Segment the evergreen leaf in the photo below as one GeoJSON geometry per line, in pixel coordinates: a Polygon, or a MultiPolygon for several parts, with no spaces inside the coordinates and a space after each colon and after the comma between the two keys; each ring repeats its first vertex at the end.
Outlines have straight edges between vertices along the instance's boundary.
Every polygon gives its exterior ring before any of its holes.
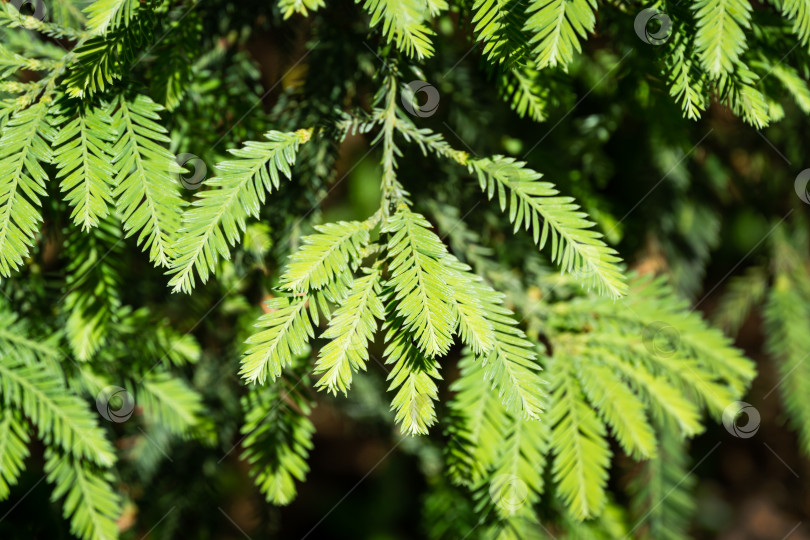
{"type": "Polygon", "coordinates": [[[102,109],[95,108],[79,113],[59,129],[53,142],[55,148],[53,158],[58,169],[57,178],[61,178],[60,190],[65,193],[65,199],[74,208],[70,215],[75,224],[86,230],[97,226],[100,220],[108,216],[108,204],[112,204],[112,191],[109,184],[113,177],[113,169],[109,162],[109,151],[111,144],[116,138],[116,133],[112,126],[112,118],[102,109]]]}
{"type": "Polygon", "coordinates": [[[310,412],[309,404],[301,395],[294,392],[295,387],[282,380],[278,384],[253,389],[242,401],[246,416],[241,432],[245,435],[243,442],[244,451],[242,456],[251,466],[251,472],[260,490],[271,504],[285,505],[292,501],[296,493],[295,482],[304,480],[309,468],[306,461],[313,444],[312,439],[314,427],[308,416],[310,412]]]}
{"type": "Polygon", "coordinates": [[[398,323],[394,322],[390,327],[386,335],[387,346],[384,353],[387,365],[394,364],[387,378],[389,383],[388,391],[397,390],[391,404],[391,410],[396,410],[396,422],[400,424],[403,434],[412,435],[426,435],[429,429],[437,420],[434,401],[438,400],[438,388],[434,380],[441,379],[436,361],[422,353],[412,342],[407,334],[398,323]]]}
{"type": "Polygon", "coordinates": [[[542,249],[551,240],[551,260],[559,264],[563,270],[569,272],[579,268],[585,276],[590,276],[586,283],[590,286],[596,286],[599,291],[615,298],[622,296],[626,290],[626,285],[617,264],[620,260],[613,249],[609,248],[601,239],[601,234],[592,230],[593,224],[574,202],[572,198],[559,196],[556,188],[550,182],[539,182],[540,174],[526,167],[524,163],[504,156],[495,156],[494,158],[472,159],[468,161],[469,170],[477,174],[481,188],[490,200],[497,193],[501,210],[506,211],[508,201],[509,217],[516,231],[520,228],[531,229],[535,243],[542,249]]]}
{"type": "Polygon", "coordinates": [[[424,0],[356,0],[358,4],[363,2],[363,7],[371,16],[370,24],[371,28],[380,24],[383,35],[388,42],[395,44],[397,48],[408,56],[421,60],[433,55],[434,49],[429,37],[434,33],[425,24],[425,20],[430,11],[429,4],[424,0]]]}
{"type": "Polygon", "coordinates": [[[702,66],[712,77],[717,78],[726,73],[731,73],[742,53],[747,49],[746,35],[745,31],[750,28],[751,6],[748,0],[698,0],[693,5],[697,26],[697,31],[695,37],[695,44],[702,66]]]}
{"type": "Polygon", "coordinates": [[[295,292],[307,292],[313,289],[318,289],[334,281],[347,267],[356,268],[361,250],[369,241],[368,223],[355,221],[331,223],[315,227],[318,233],[306,236],[302,240],[303,245],[290,258],[286,269],[280,280],[280,288],[295,292]]]}
{"type": "Polygon", "coordinates": [[[45,471],[48,481],[54,485],[52,500],[64,497],[62,504],[64,518],[70,518],[72,534],[84,540],[113,540],[118,538],[118,529],[117,520],[122,511],[120,498],[112,487],[112,474],[105,472],[100,472],[91,465],[73,457],[49,449],[46,453],[45,471]]]}
{"type": "Polygon", "coordinates": [[[113,115],[113,125],[119,137],[112,150],[116,187],[113,192],[127,238],[138,233],[137,243],[149,252],[150,261],[159,266],[168,266],[174,254],[172,243],[180,225],[180,218],[184,204],[178,190],[179,183],[173,178],[173,174],[181,171],[174,158],[162,145],[169,142],[166,129],[159,124],[161,107],[146,96],[139,95],[132,99],[119,99],[117,105],[117,110],[113,115]]]}
{"type": "Polygon", "coordinates": [[[84,12],[88,18],[87,25],[88,30],[94,34],[103,34],[119,27],[127,25],[134,16],[140,3],[138,0],[96,0],[85,7],[84,12]]]}
{"type": "Polygon", "coordinates": [[[52,160],[51,142],[55,135],[49,114],[49,106],[43,102],[39,102],[14,114],[4,126],[0,138],[0,276],[8,277],[20,266],[32,247],[42,219],[39,209],[41,205],[40,198],[46,194],[45,187],[47,175],[42,165],[52,160]]]}
{"type": "Polygon", "coordinates": [[[319,388],[324,388],[335,394],[339,391],[346,394],[351,384],[353,372],[364,370],[369,356],[368,347],[378,327],[377,319],[383,320],[385,315],[381,297],[380,270],[373,267],[367,275],[355,279],[350,289],[346,300],[336,311],[328,326],[320,338],[331,340],[321,348],[313,373],[321,376],[315,386],[319,388]]]}
{"type": "Polygon", "coordinates": [[[420,350],[430,358],[446,354],[452,342],[452,336],[456,322],[452,304],[453,292],[445,278],[447,274],[443,261],[447,254],[447,250],[438,237],[429,229],[430,225],[424,217],[411,211],[402,204],[383,227],[381,232],[391,234],[388,241],[389,275],[387,286],[392,288],[392,302],[405,330],[412,334],[420,350]]]}
{"type": "Polygon", "coordinates": [[[506,410],[488,384],[482,384],[485,380],[482,363],[466,349],[459,363],[460,377],[449,387],[455,394],[448,405],[451,412],[451,418],[447,430],[450,437],[445,452],[448,474],[454,483],[471,487],[480,484],[486,472],[493,467],[500,453],[503,436],[503,429],[508,423],[506,410]]]}
{"type": "Polygon", "coordinates": [[[0,364],[0,389],[3,407],[13,407],[22,411],[37,428],[39,436],[47,445],[56,444],[77,458],[85,458],[103,466],[111,466],[116,459],[111,445],[98,425],[94,417],[82,401],[67,391],[64,386],[55,376],[40,365],[27,365],[13,356],[6,356],[0,364]]]}
{"type": "Polygon", "coordinates": [[[573,515],[580,520],[599,515],[606,501],[605,493],[611,452],[605,438],[606,430],[594,411],[584,402],[578,382],[564,360],[555,360],[549,367],[551,400],[548,421],[551,425],[551,442],[554,454],[552,473],[560,495],[573,515]]]}
{"type": "Polygon", "coordinates": [[[495,339],[492,351],[486,356],[479,358],[484,367],[483,377],[496,388],[504,406],[511,412],[521,412],[527,417],[538,418],[542,411],[543,387],[545,383],[540,375],[541,366],[536,361],[537,356],[534,345],[526,339],[524,332],[518,328],[510,309],[501,306],[489,305],[488,310],[488,317],[493,327],[495,339]]]}
{"type": "Polygon", "coordinates": [[[534,48],[535,61],[539,69],[560,65],[564,67],[572,61],[575,53],[581,52],[580,40],[586,38],[587,34],[593,32],[595,24],[597,4],[594,0],[531,0],[527,10],[529,14],[524,30],[532,35],[530,42],[534,48]]]}
{"type": "Polygon", "coordinates": [[[294,356],[302,354],[308,341],[315,337],[309,311],[318,309],[313,305],[309,306],[310,301],[314,301],[314,297],[298,296],[293,298],[281,297],[266,301],[267,313],[259,318],[255,326],[262,329],[245,340],[248,347],[242,358],[240,375],[248,381],[264,384],[268,374],[273,382],[280,376],[283,369],[292,364],[294,356]]]}
{"type": "Polygon", "coordinates": [[[28,444],[30,440],[25,422],[16,411],[3,408],[0,411],[0,500],[6,500],[10,494],[10,488],[16,484],[23,469],[25,459],[29,456],[28,444]]]}
{"type": "Polygon", "coordinates": [[[230,248],[240,241],[249,217],[258,217],[259,210],[268,195],[279,188],[281,174],[291,179],[291,170],[299,145],[308,141],[312,130],[300,130],[292,133],[269,132],[264,135],[269,141],[245,143],[244,148],[229,150],[237,159],[222,162],[217,165],[218,175],[205,181],[204,186],[212,188],[200,191],[191,206],[183,215],[183,224],[175,247],[176,255],[172,261],[170,273],[174,275],[169,284],[177,291],[190,292],[195,286],[194,273],[195,269],[204,284],[215,269],[220,256],[227,260],[230,256],[230,248]]]}

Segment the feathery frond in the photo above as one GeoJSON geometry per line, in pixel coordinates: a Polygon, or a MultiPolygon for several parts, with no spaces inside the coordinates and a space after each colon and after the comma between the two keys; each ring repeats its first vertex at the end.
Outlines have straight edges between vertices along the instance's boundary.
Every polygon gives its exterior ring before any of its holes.
{"type": "Polygon", "coordinates": [[[605,438],[606,433],[604,425],[593,410],[586,405],[576,380],[565,359],[561,358],[549,365],[551,401],[548,421],[551,425],[551,442],[554,454],[552,470],[554,479],[558,485],[559,493],[574,516],[582,520],[599,514],[605,502],[605,491],[611,452],[605,438]]]}
{"type": "Polygon", "coordinates": [[[425,355],[415,346],[399,322],[395,321],[389,326],[386,336],[387,346],[384,353],[386,364],[394,364],[387,378],[390,383],[387,391],[397,390],[390,408],[396,411],[396,420],[400,425],[402,432],[409,435],[428,434],[428,429],[437,419],[434,402],[438,399],[438,388],[434,380],[441,379],[436,360],[425,355]]]}
{"type": "MultiPolygon", "coordinates": [[[[783,87],[788,91],[804,114],[810,114],[810,88],[807,81],[801,76],[797,70],[789,66],[782,64],[774,64],[766,63],[768,70],[775,78],[781,82],[783,87]]],[[[808,4],[808,16],[810,16],[810,1],[808,4]]]]}
{"type": "Polygon", "coordinates": [[[486,380],[482,365],[469,350],[465,350],[459,363],[460,377],[449,387],[455,394],[448,404],[452,416],[448,426],[449,442],[445,449],[445,457],[448,468],[448,475],[454,483],[472,488],[479,485],[487,471],[493,467],[501,450],[503,428],[507,423],[507,409],[500,404],[496,393],[491,391],[490,385],[481,383],[486,380]]]}
{"type": "Polygon", "coordinates": [[[708,326],[698,313],[686,311],[687,304],[678,298],[662,279],[636,278],[632,294],[623,301],[624,309],[617,310],[612,302],[602,299],[595,301],[573,301],[564,308],[565,318],[572,317],[581,324],[589,323],[592,330],[581,338],[596,344],[601,341],[605,346],[597,353],[604,358],[615,357],[617,353],[636,364],[644,365],[651,375],[665,377],[681,391],[669,391],[673,396],[693,396],[699,405],[705,405],[719,420],[726,405],[731,401],[730,392],[739,392],[747,387],[754,375],[753,363],[741,354],[721,332],[708,326]],[[617,349],[617,340],[624,341],[623,335],[632,336],[633,341],[617,349]]]}
{"type": "Polygon", "coordinates": [[[546,421],[538,421],[518,415],[511,415],[508,421],[502,426],[504,438],[498,446],[499,454],[495,462],[487,492],[495,503],[497,513],[503,518],[509,518],[521,516],[526,519],[533,520],[532,506],[538,502],[544,490],[544,480],[543,476],[550,439],[550,424],[546,421]]]}
{"type": "MultiPolygon", "coordinates": [[[[299,383],[292,385],[283,380],[275,385],[253,389],[242,401],[246,414],[245,423],[241,431],[245,436],[243,457],[251,466],[251,473],[254,477],[257,485],[268,501],[278,505],[285,505],[292,501],[296,493],[295,482],[304,480],[309,468],[306,461],[312,446],[314,427],[309,419],[310,407],[307,399],[295,390],[299,383]]],[[[293,371],[296,377],[303,375],[297,371],[293,371]]]]}
{"type": "Polygon", "coordinates": [[[18,5],[21,9],[26,3],[10,2],[4,2],[0,4],[0,28],[6,27],[14,29],[21,28],[38,32],[53,38],[65,38],[73,40],[80,40],[83,36],[83,32],[57,24],[46,20],[46,17],[29,15],[23,13],[18,10],[18,5]]]}
{"type": "Polygon", "coordinates": [[[695,38],[695,44],[702,66],[712,77],[717,78],[723,74],[732,72],[741,55],[747,49],[746,36],[746,30],[750,29],[751,6],[748,0],[697,0],[693,7],[697,24],[697,32],[695,38]]]}
{"type": "Polygon", "coordinates": [[[168,266],[174,254],[172,243],[179,228],[181,214],[184,203],[179,194],[179,185],[172,176],[182,171],[171,154],[161,145],[169,142],[166,129],[159,124],[161,106],[145,96],[139,95],[133,99],[119,99],[113,118],[113,125],[119,137],[112,150],[116,187],[113,192],[127,237],[138,233],[137,243],[149,252],[150,261],[160,266],[168,266]]]}
{"type": "Polygon", "coordinates": [[[534,49],[535,61],[538,68],[553,67],[557,65],[565,66],[572,61],[574,54],[581,51],[580,41],[594,30],[597,5],[594,0],[531,0],[527,10],[529,14],[524,30],[532,34],[530,42],[534,49]]]}
{"type": "Polygon", "coordinates": [[[83,402],[69,393],[55,376],[37,364],[27,365],[11,355],[6,357],[0,364],[0,390],[3,406],[21,410],[37,428],[39,436],[46,444],[55,444],[76,457],[90,460],[103,466],[111,466],[115,460],[112,447],[89,410],[83,402]]]}
{"type": "Polygon", "coordinates": [[[747,123],[758,129],[762,128],[768,125],[770,121],[769,106],[764,95],[757,87],[760,79],[752,72],[743,66],[738,66],[734,73],[727,75],[722,75],[717,82],[717,90],[723,102],[730,107],[734,114],[740,117],[747,123]]]}
{"type": "Polygon", "coordinates": [[[806,47],[810,42],[810,2],[807,0],[779,0],[774,2],[780,9],[783,15],[788,19],[793,21],[793,25],[792,30],[799,39],[800,43],[806,47]]]}
{"type": "Polygon", "coordinates": [[[536,122],[542,122],[547,118],[546,110],[548,105],[549,91],[539,79],[539,72],[529,67],[514,67],[498,77],[500,93],[504,99],[517,114],[522,117],[528,117],[536,122]]]}
{"type": "Polygon", "coordinates": [[[523,226],[527,231],[531,227],[534,240],[541,250],[551,239],[552,261],[558,263],[564,271],[570,272],[579,268],[589,286],[596,286],[600,292],[616,298],[622,296],[626,290],[626,285],[617,264],[620,260],[615,251],[604,244],[599,233],[591,229],[593,224],[574,202],[573,198],[561,196],[552,183],[538,181],[542,175],[526,167],[525,163],[503,156],[467,160],[470,171],[477,174],[482,191],[491,199],[497,190],[499,204],[503,212],[509,204],[509,220],[514,223],[515,232],[523,226]]]}
{"type": "Polygon", "coordinates": [[[53,159],[58,169],[57,178],[61,178],[60,190],[65,193],[65,199],[74,208],[70,215],[75,224],[87,230],[98,225],[98,221],[108,216],[108,204],[112,204],[112,191],[110,186],[113,176],[113,171],[108,150],[116,138],[116,133],[112,126],[112,119],[102,108],[93,108],[86,111],[79,111],[76,116],[61,127],[53,140],[54,150],[53,159]]]}
{"type": "Polygon", "coordinates": [[[16,484],[23,469],[25,459],[29,456],[28,444],[30,440],[25,421],[16,411],[9,409],[0,409],[0,501],[9,498],[10,488],[16,484]]]}
{"type": "Polygon", "coordinates": [[[308,341],[314,337],[313,320],[317,326],[318,316],[315,296],[298,296],[292,298],[284,297],[274,298],[266,302],[267,313],[259,318],[255,326],[261,330],[247,339],[246,344],[249,345],[242,359],[240,374],[246,381],[264,384],[268,376],[274,382],[281,374],[283,369],[292,364],[294,356],[302,354],[308,341]]]}
{"type": "Polygon", "coordinates": [[[343,304],[338,308],[321,338],[331,340],[321,348],[313,373],[321,376],[315,386],[319,388],[325,388],[334,394],[339,391],[346,394],[351,384],[353,372],[364,370],[369,357],[368,348],[378,327],[377,319],[383,320],[385,313],[381,298],[380,270],[376,267],[368,270],[367,275],[355,279],[343,304]]]}
{"type": "Polygon", "coordinates": [[[476,35],[477,41],[485,43],[483,52],[491,63],[503,62],[508,67],[517,62],[521,61],[527,52],[528,46],[528,40],[523,31],[523,26],[525,22],[526,0],[475,0],[472,7],[473,15],[472,21],[476,35]]]}
{"type": "Polygon", "coordinates": [[[496,317],[503,298],[484,282],[482,278],[472,272],[470,267],[453,256],[448,254],[444,259],[447,272],[446,281],[453,291],[452,303],[457,319],[457,331],[463,343],[469,347],[478,355],[486,355],[491,351],[494,345],[495,335],[492,323],[489,319],[496,317]]]}
{"type": "Polygon", "coordinates": [[[638,460],[655,456],[656,450],[655,434],[644,412],[646,408],[642,399],[637,396],[612,369],[594,362],[577,371],[581,379],[581,386],[584,394],[599,412],[602,419],[611,429],[625,452],[638,460]]]}
{"type": "Polygon", "coordinates": [[[447,254],[446,248],[435,234],[429,230],[430,224],[420,215],[412,212],[402,204],[382,228],[382,232],[390,234],[387,247],[390,260],[389,267],[390,276],[387,285],[393,289],[392,298],[398,316],[402,317],[404,329],[413,335],[420,350],[430,358],[446,354],[452,342],[452,336],[456,322],[452,304],[448,299],[454,296],[444,277],[447,273],[443,261],[447,254]]]}
{"type": "Polygon", "coordinates": [[[536,361],[537,356],[535,347],[526,337],[522,330],[518,328],[512,312],[507,308],[491,304],[487,306],[488,317],[493,327],[495,339],[491,352],[480,359],[484,367],[484,378],[496,388],[507,410],[513,413],[521,412],[528,417],[538,418],[543,409],[542,402],[544,392],[542,388],[545,384],[540,375],[541,366],[536,361]]]}
{"type": "Polygon", "coordinates": [[[209,274],[214,272],[220,256],[227,260],[230,256],[230,246],[236,245],[245,229],[248,217],[257,217],[261,206],[265,201],[266,195],[279,188],[281,174],[291,179],[291,170],[299,146],[310,139],[312,130],[300,130],[292,133],[270,132],[265,134],[268,142],[247,142],[243,148],[229,150],[237,159],[217,164],[218,176],[204,181],[204,186],[212,189],[202,190],[183,216],[183,225],[175,246],[176,254],[172,262],[170,272],[173,276],[169,284],[177,291],[190,292],[195,286],[194,273],[195,269],[203,283],[207,281],[209,274]]]}
{"type": "Polygon", "coordinates": [[[582,298],[552,305],[542,320],[553,346],[553,355],[546,365],[546,375],[551,381],[547,420],[552,426],[553,475],[567,507],[578,520],[598,515],[606,501],[604,490],[610,454],[607,438],[607,426],[625,453],[638,460],[655,458],[659,447],[658,434],[652,426],[666,424],[668,431],[691,437],[701,431],[699,408],[704,406],[717,418],[753,377],[752,367],[720,332],[706,326],[699,316],[685,311],[685,307],[660,280],[641,279],[633,283],[630,295],[619,306],[605,298],[582,298]]]}
{"type": "Polygon", "coordinates": [[[20,266],[32,247],[42,219],[39,209],[41,197],[45,195],[45,183],[48,177],[41,164],[50,162],[52,156],[51,143],[55,135],[49,114],[49,104],[40,102],[13,115],[3,128],[0,138],[0,276],[8,277],[20,266]]]}
{"type": "Polygon", "coordinates": [[[85,7],[84,12],[88,18],[87,25],[88,30],[94,34],[102,34],[116,29],[120,26],[124,26],[128,24],[134,16],[140,2],[137,0],[96,0],[85,7]]]}
{"type": "Polygon", "coordinates": [[[705,96],[705,87],[701,72],[698,70],[691,45],[686,38],[679,34],[675,34],[667,45],[668,51],[666,58],[666,68],[665,73],[670,95],[681,107],[684,115],[691,120],[698,120],[707,106],[707,100],[705,96]]]}
{"type": "Polygon", "coordinates": [[[281,288],[294,292],[307,292],[313,289],[319,289],[325,285],[332,282],[340,275],[344,274],[346,268],[357,268],[361,249],[369,242],[369,227],[367,222],[354,222],[331,223],[314,227],[319,233],[306,236],[302,240],[303,246],[290,257],[285,271],[281,278],[281,288]]]}
{"type": "Polygon", "coordinates": [[[81,460],[49,449],[46,453],[45,471],[49,482],[54,485],[53,500],[63,497],[63,515],[71,521],[71,533],[84,540],[113,540],[118,538],[118,526],[116,522],[122,510],[119,496],[112,488],[113,477],[110,473],[98,471],[95,467],[81,460]]]}
{"type": "MultiPolygon", "coordinates": [[[[425,23],[426,17],[430,11],[428,3],[424,0],[365,0],[362,7],[371,15],[370,26],[381,25],[382,34],[389,43],[394,43],[398,49],[407,55],[420,60],[433,55],[434,51],[430,38],[433,33],[425,23]]],[[[360,3],[364,0],[355,0],[360,3]]]]}
{"type": "Polygon", "coordinates": [[[0,80],[6,79],[11,75],[22,69],[33,71],[43,71],[55,68],[56,62],[52,60],[34,58],[23,56],[12,51],[0,43],[0,80]]]}
{"type": "Polygon", "coordinates": [[[73,98],[86,98],[104,91],[126,74],[126,66],[136,61],[154,38],[155,17],[151,11],[142,8],[128,24],[106,34],[95,36],[80,44],[73,52],[75,56],[74,62],[69,66],[67,75],[63,83],[67,95],[73,98]]]}

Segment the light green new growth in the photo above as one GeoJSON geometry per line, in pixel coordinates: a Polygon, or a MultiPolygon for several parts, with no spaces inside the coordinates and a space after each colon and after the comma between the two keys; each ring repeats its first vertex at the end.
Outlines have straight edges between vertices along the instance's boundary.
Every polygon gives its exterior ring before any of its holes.
{"type": "Polygon", "coordinates": [[[539,68],[552,67],[559,65],[565,66],[573,60],[575,54],[581,51],[580,40],[586,38],[587,34],[593,32],[596,18],[595,13],[597,6],[595,0],[531,0],[527,11],[529,15],[524,30],[532,35],[530,42],[534,48],[535,62],[539,68]]]}
{"type": "Polygon", "coordinates": [[[134,100],[120,99],[113,117],[113,127],[119,138],[112,149],[112,161],[115,172],[115,187],[113,191],[127,238],[137,234],[137,243],[149,252],[149,260],[160,266],[168,266],[174,255],[172,243],[179,229],[180,219],[184,203],[179,194],[179,185],[173,175],[183,170],[176,164],[173,156],[160,144],[169,142],[166,129],[159,124],[161,107],[146,96],[138,95],[134,100]]]}
{"type": "Polygon", "coordinates": [[[526,167],[524,163],[502,156],[490,158],[467,160],[470,171],[477,174],[481,188],[491,200],[497,191],[501,211],[509,210],[509,219],[514,225],[515,233],[521,228],[531,231],[535,242],[541,250],[550,240],[552,261],[558,263],[563,270],[569,272],[578,269],[592,286],[611,297],[620,297],[626,293],[626,283],[616,264],[621,261],[615,251],[604,244],[599,233],[591,229],[593,224],[574,202],[573,198],[561,196],[552,183],[538,181],[542,175],[526,167]]]}
{"type": "Polygon", "coordinates": [[[88,18],[87,25],[88,30],[94,34],[102,34],[114,30],[120,26],[126,26],[133,17],[139,3],[137,0],[99,0],[87,5],[84,11],[88,18]]]}
{"type": "MultiPolygon", "coordinates": [[[[385,39],[395,45],[409,56],[420,60],[433,55],[434,49],[429,36],[434,33],[424,23],[426,17],[436,3],[429,3],[424,0],[355,0],[358,4],[362,2],[364,8],[371,15],[370,26],[380,26],[385,39]]],[[[446,3],[441,3],[446,9],[446,3]]]]}
{"type": "Polygon", "coordinates": [[[99,222],[107,216],[109,211],[108,206],[113,203],[110,181],[113,177],[113,171],[107,149],[114,140],[113,119],[103,109],[93,109],[83,113],[79,113],[58,131],[53,142],[55,149],[53,158],[60,170],[56,177],[61,179],[60,188],[69,204],[74,207],[71,216],[75,224],[87,230],[97,226],[99,222]]]}
{"type": "Polygon", "coordinates": [[[800,43],[806,47],[810,44],[810,5],[807,0],[778,0],[773,3],[779,6],[784,16],[789,20],[793,20],[793,25],[792,30],[799,39],[800,43]]]}
{"type": "Polygon", "coordinates": [[[454,293],[446,279],[448,272],[441,260],[448,255],[446,249],[437,236],[429,230],[430,224],[421,216],[413,213],[401,206],[381,231],[391,235],[388,244],[388,253],[391,260],[389,266],[390,277],[387,284],[393,288],[393,301],[396,307],[396,314],[403,319],[403,328],[412,333],[420,350],[430,358],[446,354],[451,344],[455,323],[452,300],[454,293]]]}
{"type": "Polygon", "coordinates": [[[748,0],[698,0],[693,7],[697,23],[697,32],[695,38],[696,47],[703,67],[712,78],[717,78],[726,73],[732,72],[741,55],[747,48],[745,31],[750,28],[751,8],[748,0]]]}
{"type": "Polygon", "coordinates": [[[668,61],[665,70],[665,74],[670,88],[669,93],[681,107],[685,117],[691,120],[698,120],[707,106],[704,90],[704,82],[696,68],[696,62],[694,58],[694,50],[681,35],[675,34],[667,45],[668,49],[668,61]]]}
{"type": "Polygon", "coordinates": [[[42,219],[40,197],[44,196],[47,175],[41,164],[51,161],[51,142],[55,135],[49,115],[50,104],[40,102],[15,114],[5,125],[0,138],[0,276],[9,277],[22,263],[32,245],[42,219]]]}
{"type": "Polygon", "coordinates": [[[291,170],[299,145],[308,141],[313,130],[300,130],[293,133],[267,132],[265,136],[269,142],[247,142],[243,148],[229,150],[236,159],[217,163],[218,175],[206,180],[192,204],[183,214],[182,222],[173,251],[170,273],[172,277],[169,283],[176,291],[191,292],[195,284],[195,270],[204,284],[215,270],[220,257],[229,260],[230,248],[238,243],[245,230],[247,218],[257,217],[261,206],[265,202],[267,194],[279,189],[281,175],[291,178],[291,170]]]}
{"type": "Polygon", "coordinates": [[[291,256],[285,272],[281,277],[281,288],[294,292],[307,292],[313,289],[319,289],[332,282],[339,276],[344,275],[346,268],[356,269],[359,259],[360,250],[369,242],[369,224],[362,222],[338,222],[315,227],[319,234],[313,234],[303,238],[303,246],[291,256]]]}
{"type": "Polygon", "coordinates": [[[368,275],[355,279],[350,289],[346,300],[335,312],[327,328],[320,337],[331,340],[320,350],[313,373],[321,376],[315,386],[319,388],[325,388],[334,394],[339,391],[346,395],[351,384],[353,372],[364,371],[369,358],[368,347],[378,328],[378,320],[383,320],[385,315],[381,295],[380,269],[372,268],[368,275]]]}
{"type": "Polygon", "coordinates": [[[577,518],[585,519],[599,514],[605,502],[605,488],[611,452],[606,439],[606,431],[593,409],[587,405],[570,367],[564,359],[557,359],[549,366],[551,385],[550,389],[552,403],[547,421],[552,425],[551,444],[555,455],[552,470],[554,481],[559,485],[560,495],[568,507],[577,518]]]}
{"type": "Polygon", "coordinates": [[[250,337],[245,343],[249,345],[243,358],[240,373],[248,382],[256,382],[264,384],[268,376],[273,381],[280,377],[283,369],[291,365],[294,357],[302,354],[308,341],[315,337],[310,315],[317,322],[317,308],[308,296],[290,297],[275,298],[264,303],[268,312],[257,321],[256,326],[262,330],[250,337]]]}
{"type": "MultiPolygon", "coordinates": [[[[531,434],[534,451],[547,456],[556,494],[570,513],[579,520],[600,516],[607,502],[606,485],[612,455],[608,436],[616,440],[624,452],[638,461],[658,458],[660,434],[653,427],[663,424],[680,436],[692,436],[702,430],[699,411],[703,406],[719,418],[737,390],[753,378],[752,365],[716,330],[710,328],[695,314],[685,315],[681,303],[661,281],[634,280],[629,297],[617,305],[609,299],[588,297],[550,305],[536,316],[554,347],[553,356],[539,356],[549,384],[542,389],[546,395],[539,403],[546,411],[538,421],[523,420],[520,433],[531,434]]],[[[450,476],[458,484],[477,486],[497,478],[496,467],[503,448],[504,435],[515,431],[515,416],[485,395],[473,377],[481,370],[469,355],[461,362],[461,378],[452,385],[457,394],[450,403],[453,421],[448,430],[451,436],[446,454],[450,476]]],[[[544,490],[533,467],[514,476],[526,484],[530,497],[539,497],[544,490]]],[[[520,455],[531,455],[525,448],[520,455]]]]}
{"type": "Polygon", "coordinates": [[[282,12],[284,18],[286,19],[290,18],[293,14],[299,14],[304,16],[308,16],[309,12],[313,12],[325,6],[325,0],[279,0],[279,8],[282,12]]]}
{"type": "Polygon", "coordinates": [[[415,347],[406,333],[394,322],[388,330],[386,337],[387,346],[384,353],[386,364],[394,364],[386,379],[390,382],[388,391],[397,390],[390,408],[396,411],[396,420],[401,426],[402,433],[412,435],[427,434],[429,429],[437,420],[434,402],[438,399],[438,388],[435,381],[441,379],[436,360],[425,355],[415,347]]]}

